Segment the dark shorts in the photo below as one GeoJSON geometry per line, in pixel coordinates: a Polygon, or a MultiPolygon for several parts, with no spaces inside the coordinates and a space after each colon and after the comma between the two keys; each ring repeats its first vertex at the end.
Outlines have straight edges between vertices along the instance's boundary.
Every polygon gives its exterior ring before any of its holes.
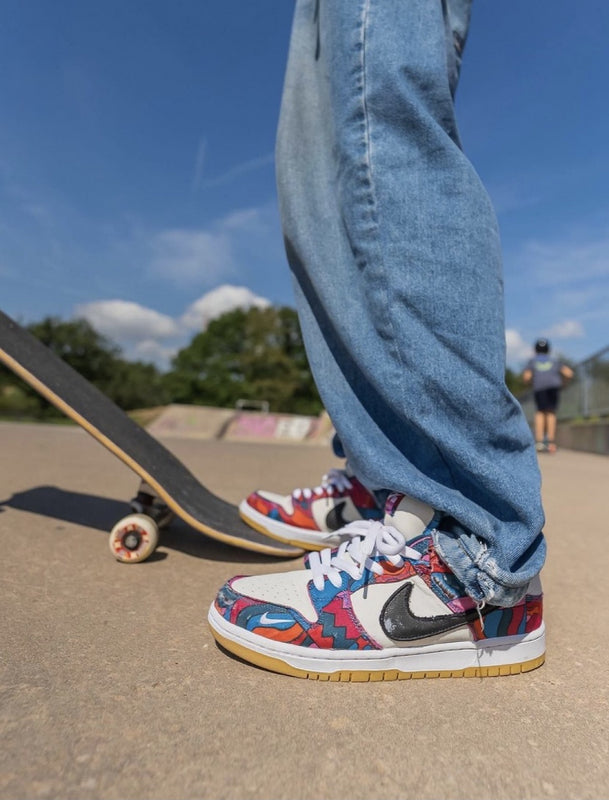
{"type": "Polygon", "coordinates": [[[549,388],[534,393],[535,402],[538,411],[549,412],[555,412],[558,406],[559,392],[559,388],[549,388]]]}

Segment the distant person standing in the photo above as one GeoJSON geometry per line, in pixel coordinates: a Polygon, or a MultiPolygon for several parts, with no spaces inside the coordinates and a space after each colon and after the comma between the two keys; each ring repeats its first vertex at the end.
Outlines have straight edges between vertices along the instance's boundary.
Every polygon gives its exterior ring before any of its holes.
{"type": "Polygon", "coordinates": [[[560,361],[557,357],[550,355],[550,343],[546,338],[540,338],[535,344],[535,355],[528,363],[523,373],[523,380],[527,383],[532,382],[536,407],[536,411],[534,423],[536,446],[539,451],[556,452],[555,438],[556,434],[556,413],[559,401],[560,391],[563,385],[563,379],[571,379],[574,374],[572,369],[560,361]]]}

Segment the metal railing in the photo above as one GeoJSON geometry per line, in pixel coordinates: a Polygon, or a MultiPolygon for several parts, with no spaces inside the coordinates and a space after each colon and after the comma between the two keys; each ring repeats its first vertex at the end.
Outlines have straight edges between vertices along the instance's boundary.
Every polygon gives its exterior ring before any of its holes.
{"type": "MultiPolygon", "coordinates": [[[[574,366],[574,378],[567,382],[561,393],[557,417],[559,421],[565,421],[579,419],[583,420],[592,418],[609,416],[609,346],[574,366]]],[[[523,408],[527,420],[532,421],[535,411],[533,392],[530,391],[519,396],[519,400],[523,408]]]]}

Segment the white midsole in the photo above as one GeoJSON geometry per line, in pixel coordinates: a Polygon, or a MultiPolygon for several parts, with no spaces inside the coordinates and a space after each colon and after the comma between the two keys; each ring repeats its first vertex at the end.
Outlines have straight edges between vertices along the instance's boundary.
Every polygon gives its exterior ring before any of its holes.
{"type": "Polygon", "coordinates": [[[341,538],[330,532],[308,530],[273,519],[259,512],[248,504],[246,499],[239,504],[239,512],[246,521],[250,520],[258,530],[263,529],[276,538],[289,543],[313,544],[319,546],[332,546],[340,544],[341,538]]]}
{"type": "Polygon", "coordinates": [[[359,670],[374,671],[398,670],[404,672],[417,672],[467,669],[473,667],[494,667],[524,663],[540,657],[545,653],[545,627],[543,622],[537,630],[528,634],[495,638],[488,640],[438,643],[427,645],[387,648],[380,650],[331,650],[300,646],[268,639],[241,628],[225,620],[212,603],[208,617],[209,625],[223,637],[267,657],[278,659],[296,669],[313,672],[355,671],[359,670]]]}

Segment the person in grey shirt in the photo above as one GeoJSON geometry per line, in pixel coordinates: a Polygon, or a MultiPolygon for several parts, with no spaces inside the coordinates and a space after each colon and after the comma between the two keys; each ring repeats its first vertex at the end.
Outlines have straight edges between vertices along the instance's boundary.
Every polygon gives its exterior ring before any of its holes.
{"type": "Polygon", "coordinates": [[[556,411],[558,406],[560,391],[563,385],[563,379],[571,379],[574,374],[570,367],[564,364],[557,357],[550,355],[550,344],[548,340],[541,338],[535,344],[535,355],[528,363],[523,373],[523,380],[528,383],[532,382],[536,407],[536,411],[534,423],[536,444],[538,450],[554,453],[556,449],[555,439],[556,431],[556,411]]]}

